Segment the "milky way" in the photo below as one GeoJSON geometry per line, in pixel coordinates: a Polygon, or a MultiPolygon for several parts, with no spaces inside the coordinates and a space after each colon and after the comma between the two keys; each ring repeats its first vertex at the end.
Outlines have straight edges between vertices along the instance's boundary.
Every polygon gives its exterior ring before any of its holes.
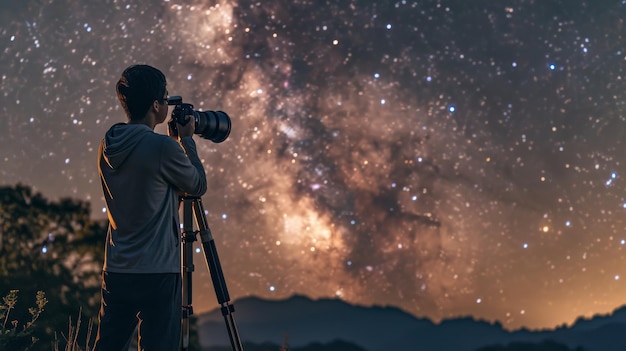
{"type": "MultiPolygon", "coordinates": [[[[626,235],[623,149],[626,89],[624,24],[626,1],[420,1],[122,1],[35,0],[0,4],[0,39],[4,47],[1,54],[0,183],[30,185],[50,198],[73,197],[90,201],[96,219],[105,217],[96,166],[96,147],[109,126],[125,119],[113,87],[125,66],[144,62],[165,71],[169,91],[202,110],[224,110],[232,117],[232,135],[220,145],[195,137],[208,174],[209,190],[204,200],[232,298],[252,295],[278,299],[301,293],[314,298],[337,297],[356,304],[395,306],[433,320],[467,315],[501,323],[508,328],[549,328],[597,313],[608,313],[626,301],[626,235]]],[[[196,268],[194,305],[199,312],[216,307],[208,272],[196,268]]],[[[200,253],[195,258],[198,268],[204,257],[200,253]]]]}

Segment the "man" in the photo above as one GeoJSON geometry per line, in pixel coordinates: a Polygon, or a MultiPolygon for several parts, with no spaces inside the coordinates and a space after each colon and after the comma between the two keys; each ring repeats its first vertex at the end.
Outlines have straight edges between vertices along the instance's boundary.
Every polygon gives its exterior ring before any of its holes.
{"type": "Polygon", "coordinates": [[[127,115],[128,123],[117,123],[108,130],[99,148],[99,170],[109,221],[102,278],[101,305],[94,351],[126,351],[135,328],[139,329],[139,351],[176,350],[180,347],[182,296],[180,247],[179,193],[199,196],[205,193],[207,185],[205,172],[197,153],[193,138],[194,119],[190,117],[185,125],[177,124],[176,129],[168,128],[169,136],[154,133],[155,126],[165,121],[168,113],[166,79],[162,72],[148,65],[133,65],[124,70],[116,86],[118,98],[127,115]]]}

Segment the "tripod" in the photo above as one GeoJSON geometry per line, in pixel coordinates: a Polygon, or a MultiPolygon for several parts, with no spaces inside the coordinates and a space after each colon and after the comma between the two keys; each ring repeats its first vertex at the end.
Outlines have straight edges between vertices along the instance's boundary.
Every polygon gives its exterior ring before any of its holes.
{"type": "Polygon", "coordinates": [[[225,321],[232,348],[235,351],[244,351],[232,313],[234,312],[234,306],[229,303],[230,299],[215,245],[206,217],[200,197],[192,196],[183,196],[181,199],[183,203],[183,225],[182,240],[183,244],[182,253],[183,264],[182,271],[182,297],[183,301],[182,312],[182,338],[181,351],[189,351],[189,316],[193,315],[192,300],[192,274],[194,270],[193,259],[193,243],[196,239],[196,233],[200,233],[202,248],[218,301],[221,306],[221,312],[225,321]],[[193,231],[193,221],[194,215],[198,231],[193,231]]]}

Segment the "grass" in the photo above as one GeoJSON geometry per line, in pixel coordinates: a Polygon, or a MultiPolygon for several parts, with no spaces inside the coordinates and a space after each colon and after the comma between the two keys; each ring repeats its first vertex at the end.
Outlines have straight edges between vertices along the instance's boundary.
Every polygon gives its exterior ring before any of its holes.
{"type": "Polygon", "coordinates": [[[8,294],[3,297],[3,302],[0,306],[0,319],[2,319],[2,324],[0,330],[0,349],[15,349],[22,348],[28,351],[39,339],[32,335],[34,330],[33,326],[44,310],[44,307],[48,302],[43,291],[38,291],[36,295],[36,306],[28,309],[31,318],[19,329],[19,320],[10,320],[11,313],[14,309],[17,303],[19,290],[10,290],[8,294]]]}
{"type": "MultiPolygon", "coordinates": [[[[38,291],[36,295],[35,307],[27,308],[31,318],[20,327],[18,320],[11,320],[11,311],[13,313],[18,300],[19,290],[10,290],[8,294],[4,296],[0,305],[0,319],[2,323],[0,327],[0,350],[21,350],[30,351],[39,340],[34,334],[34,325],[44,311],[44,308],[48,301],[43,291],[38,291]]],[[[82,309],[81,307],[75,326],[70,315],[69,320],[69,326],[67,334],[61,333],[61,336],[65,344],[63,351],[91,351],[89,343],[92,334],[93,326],[93,319],[89,319],[85,345],[84,349],[79,345],[78,338],[81,326],[82,314],[82,309]]],[[[62,342],[55,331],[52,346],[52,351],[60,351],[60,345],[62,342]]]]}
{"type": "MultiPolygon", "coordinates": [[[[91,349],[89,343],[90,342],[93,329],[93,319],[89,319],[89,322],[87,330],[86,340],[84,349],[80,347],[78,341],[78,337],[81,325],[82,309],[81,307],[77,320],[75,327],[70,316],[69,319],[69,325],[68,332],[67,336],[61,333],[61,335],[65,341],[65,345],[64,351],[90,351],[91,349]]],[[[60,351],[59,346],[59,342],[56,331],[55,333],[55,338],[53,344],[53,351],[60,351]]]]}

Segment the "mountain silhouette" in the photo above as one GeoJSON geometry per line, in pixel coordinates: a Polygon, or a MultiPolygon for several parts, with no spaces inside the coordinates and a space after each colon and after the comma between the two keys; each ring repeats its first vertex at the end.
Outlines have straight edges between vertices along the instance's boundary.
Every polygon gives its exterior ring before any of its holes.
{"type": "MultiPolygon", "coordinates": [[[[254,297],[244,298],[233,303],[235,310],[234,315],[242,342],[282,344],[286,339],[290,347],[303,347],[316,343],[330,343],[339,340],[356,345],[368,351],[384,351],[388,350],[405,351],[473,351],[490,346],[517,343],[530,343],[539,344],[551,341],[574,349],[579,348],[588,351],[616,351],[626,349],[626,308],[616,309],[613,314],[578,320],[570,327],[561,327],[554,330],[530,331],[524,329],[510,332],[504,329],[501,324],[475,320],[469,317],[446,320],[436,324],[427,319],[417,318],[399,309],[392,307],[371,307],[355,306],[336,299],[313,300],[302,296],[294,296],[285,300],[266,300],[254,297]]],[[[198,316],[198,332],[202,348],[230,345],[223,316],[217,309],[198,316]]]]}

